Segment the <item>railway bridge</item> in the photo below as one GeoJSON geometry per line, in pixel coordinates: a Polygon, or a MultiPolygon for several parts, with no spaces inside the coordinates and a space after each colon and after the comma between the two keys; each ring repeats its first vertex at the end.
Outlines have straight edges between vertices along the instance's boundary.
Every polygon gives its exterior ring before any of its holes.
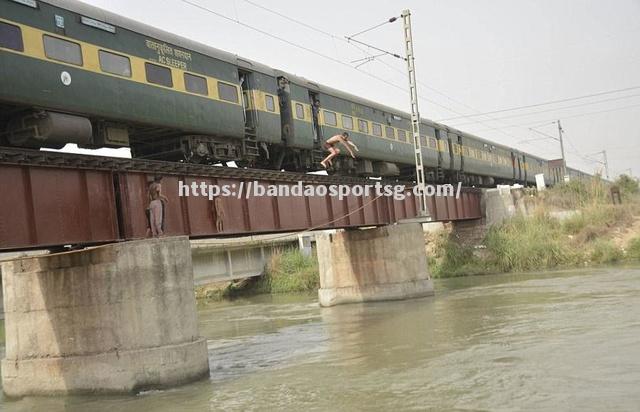
{"type": "MultiPolygon", "coordinates": [[[[374,192],[357,196],[350,194],[343,196],[253,196],[248,189],[251,184],[295,186],[300,183],[317,186],[340,185],[372,185],[377,181],[355,178],[167,162],[94,156],[55,152],[5,148],[0,149],[0,252],[27,249],[59,248],[66,245],[86,246],[147,237],[147,223],[148,187],[155,177],[162,177],[162,192],[168,199],[165,234],[169,236],[185,235],[194,238],[248,235],[321,229],[353,228],[386,225],[417,216],[418,203],[408,186],[402,200],[392,196],[377,196],[374,192]],[[180,181],[183,185],[202,184],[233,188],[233,195],[217,196],[213,199],[203,196],[179,196],[180,181]]],[[[455,221],[481,218],[480,191],[463,187],[459,197],[430,197],[428,205],[432,221],[455,221]]]]}
{"type": "MultiPolygon", "coordinates": [[[[209,374],[207,343],[198,336],[190,239],[329,229],[367,229],[316,235],[321,275],[320,305],[327,306],[343,303],[428,296],[434,292],[427,266],[422,227],[412,222],[417,216],[417,200],[406,187],[403,198],[362,193],[343,196],[252,196],[246,188],[250,185],[295,187],[300,182],[314,187],[336,185],[371,185],[374,181],[354,178],[244,169],[0,148],[0,251],[51,249],[50,254],[2,262],[2,272],[5,310],[6,356],[2,363],[3,390],[9,396],[104,392],[115,393],[170,386],[198,379],[209,374]],[[162,192],[168,199],[165,216],[166,237],[147,239],[148,185],[161,176],[162,192]],[[242,195],[205,197],[179,196],[179,188],[194,183],[231,187],[242,195]]],[[[430,197],[428,206],[432,221],[469,221],[482,218],[480,191],[464,188],[458,197],[430,197]]]]}

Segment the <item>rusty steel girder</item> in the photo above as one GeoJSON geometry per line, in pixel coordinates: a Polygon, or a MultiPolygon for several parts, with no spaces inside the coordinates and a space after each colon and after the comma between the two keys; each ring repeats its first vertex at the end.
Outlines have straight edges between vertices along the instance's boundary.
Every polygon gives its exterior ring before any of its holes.
{"type": "MultiPolygon", "coordinates": [[[[307,197],[285,196],[278,197],[226,196],[210,200],[206,197],[178,196],[178,183],[204,182],[208,185],[245,185],[256,181],[261,185],[281,184],[294,185],[299,180],[312,185],[347,184],[372,184],[372,180],[246,169],[238,169],[130,159],[119,159],[54,152],[24,151],[2,148],[0,152],[0,250],[8,251],[77,245],[82,246],[147,237],[148,186],[155,176],[162,176],[162,192],[168,199],[165,218],[165,235],[187,235],[193,238],[246,235],[262,233],[303,231],[313,229],[348,228],[384,225],[415,217],[418,211],[417,197],[408,195],[404,200],[374,194],[358,196],[349,195],[342,199],[335,197],[307,197]]],[[[428,205],[432,220],[441,221],[476,219],[481,217],[480,190],[463,188],[460,197],[429,197],[428,205]]]]}

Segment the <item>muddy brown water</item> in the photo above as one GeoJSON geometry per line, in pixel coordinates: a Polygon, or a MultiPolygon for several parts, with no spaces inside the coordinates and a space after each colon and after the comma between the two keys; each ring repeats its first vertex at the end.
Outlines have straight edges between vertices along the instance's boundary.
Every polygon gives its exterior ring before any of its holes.
{"type": "Polygon", "coordinates": [[[536,274],[498,275],[436,280],[436,297],[407,301],[347,305],[321,310],[314,295],[262,296],[222,303],[200,304],[199,313],[201,334],[209,339],[210,379],[169,390],[151,391],[131,396],[79,396],[48,398],[27,397],[17,401],[0,400],[0,409],[10,411],[44,410],[49,411],[152,411],[343,410],[491,410],[500,411],[523,410],[640,411],[640,265],[536,274]]]}

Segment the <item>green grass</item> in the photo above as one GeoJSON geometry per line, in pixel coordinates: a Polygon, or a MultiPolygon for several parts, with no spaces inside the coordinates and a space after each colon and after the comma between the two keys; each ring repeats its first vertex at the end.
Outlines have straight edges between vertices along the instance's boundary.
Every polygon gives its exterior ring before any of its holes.
{"type": "Polygon", "coordinates": [[[273,253],[265,270],[265,274],[248,286],[247,291],[254,293],[290,293],[309,292],[316,291],[319,287],[319,272],[317,258],[313,252],[310,257],[305,256],[297,249],[286,249],[273,253]]]}
{"type": "Polygon", "coordinates": [[[541,197],[546,205],[566,210],[583,208],[589,205],[598,204],[604,204],[609,202],[609,190],[607,186],[601,178],[597,176],[589,180],[575,180],[549,188],[541,193],[541,197]]]}
{"type": "Polygon", "coordinates": [[[633,259],[640,259],[640,236],[631,240],[628,245],[626,249],[627,255],[628,258],[633,259]]]}
{"type": "Polygon", "coordinates": [[[561,226],[556,221],[545,214],[537,214],[532,217],[517,216],[490,230],[485,241],[491,256],[492,263],[500,272],[523,271],[549,268],[571,264],[580,260],[580,253],[571,247],[561,226]]]}
{"type": "Polygon", "coordinates": [[[621,227],[631,223],[633,219],[632,207],[628,207],[625,205],[597,204],[588,206],[579,211],[579,213],[567,219],[562,222],[562,228],[565,233],[569,235],[576,235],[580,243],[592,241],[598,238],[614,227],[621,227]]]}
{"type": "Polygon", "coordinates": [[[622,260],[624,256],[622,250],[615,245],[612,241],[608,240],[598,240],[593,244],[591,252],[590,257],[591,262],[599,264],[613,263],[622,260]]]}
{"type": "Polygon", "coordinates": [[[441,278],[471,275],[483,274],[491,272],[491,268],[481,259],[474,255],[472,248],[462,246],[453,240],[443,239],[441,244],[436,247],[436,256],[428,256],[428,263],[432,276],[436,278],[441,278]]]}
{"type": "MultiPolygon", "coordinates": [[[[581,204],[577,214],[562,221],[551,218],[547,212],[549,198],[542,199],[532,216],[517,215],[490,229],[484,241],[485,248],[479,254],[470,248],[466,248],[451,240],[446,233],[435,238],[429,262],[433,277],[447,277],[504,272],[517,272],[575,266],[590,262],[594,264],[614,263],[626,258],[640,259],[640,237],[631,241],[627,248],[626,255],[610,238],[633,223],[634,216],[640,212],[639,202],[626,202],[621,205],[612,205],[604,195],[598,180],[594,183],[577,182],[553,189],[558,193],[566,192],[573,196],[572,205],[581,204]]],[[[556,199],[552,196],[552,203],[558,204],[556,199]]]]}

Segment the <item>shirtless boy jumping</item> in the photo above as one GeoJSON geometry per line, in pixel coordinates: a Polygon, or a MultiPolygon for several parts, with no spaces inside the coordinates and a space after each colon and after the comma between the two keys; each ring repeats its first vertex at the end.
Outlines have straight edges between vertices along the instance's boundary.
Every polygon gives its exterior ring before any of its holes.
{"type": "Polygon", "coordinates": [[[355,159],[355,155],[352,150],[352,146],[356,151],[359,151],[357,147],[353,142],[349,141],[349,135],[346,131],[330,138],[325,142],[324,146],[330,153],[320,164],[326,169],[328,165],[332,165],[332,159],[340,153],[340,149],[335,146],[339,143],[343,145],[347,150],[351,156],[355,159]]]}

